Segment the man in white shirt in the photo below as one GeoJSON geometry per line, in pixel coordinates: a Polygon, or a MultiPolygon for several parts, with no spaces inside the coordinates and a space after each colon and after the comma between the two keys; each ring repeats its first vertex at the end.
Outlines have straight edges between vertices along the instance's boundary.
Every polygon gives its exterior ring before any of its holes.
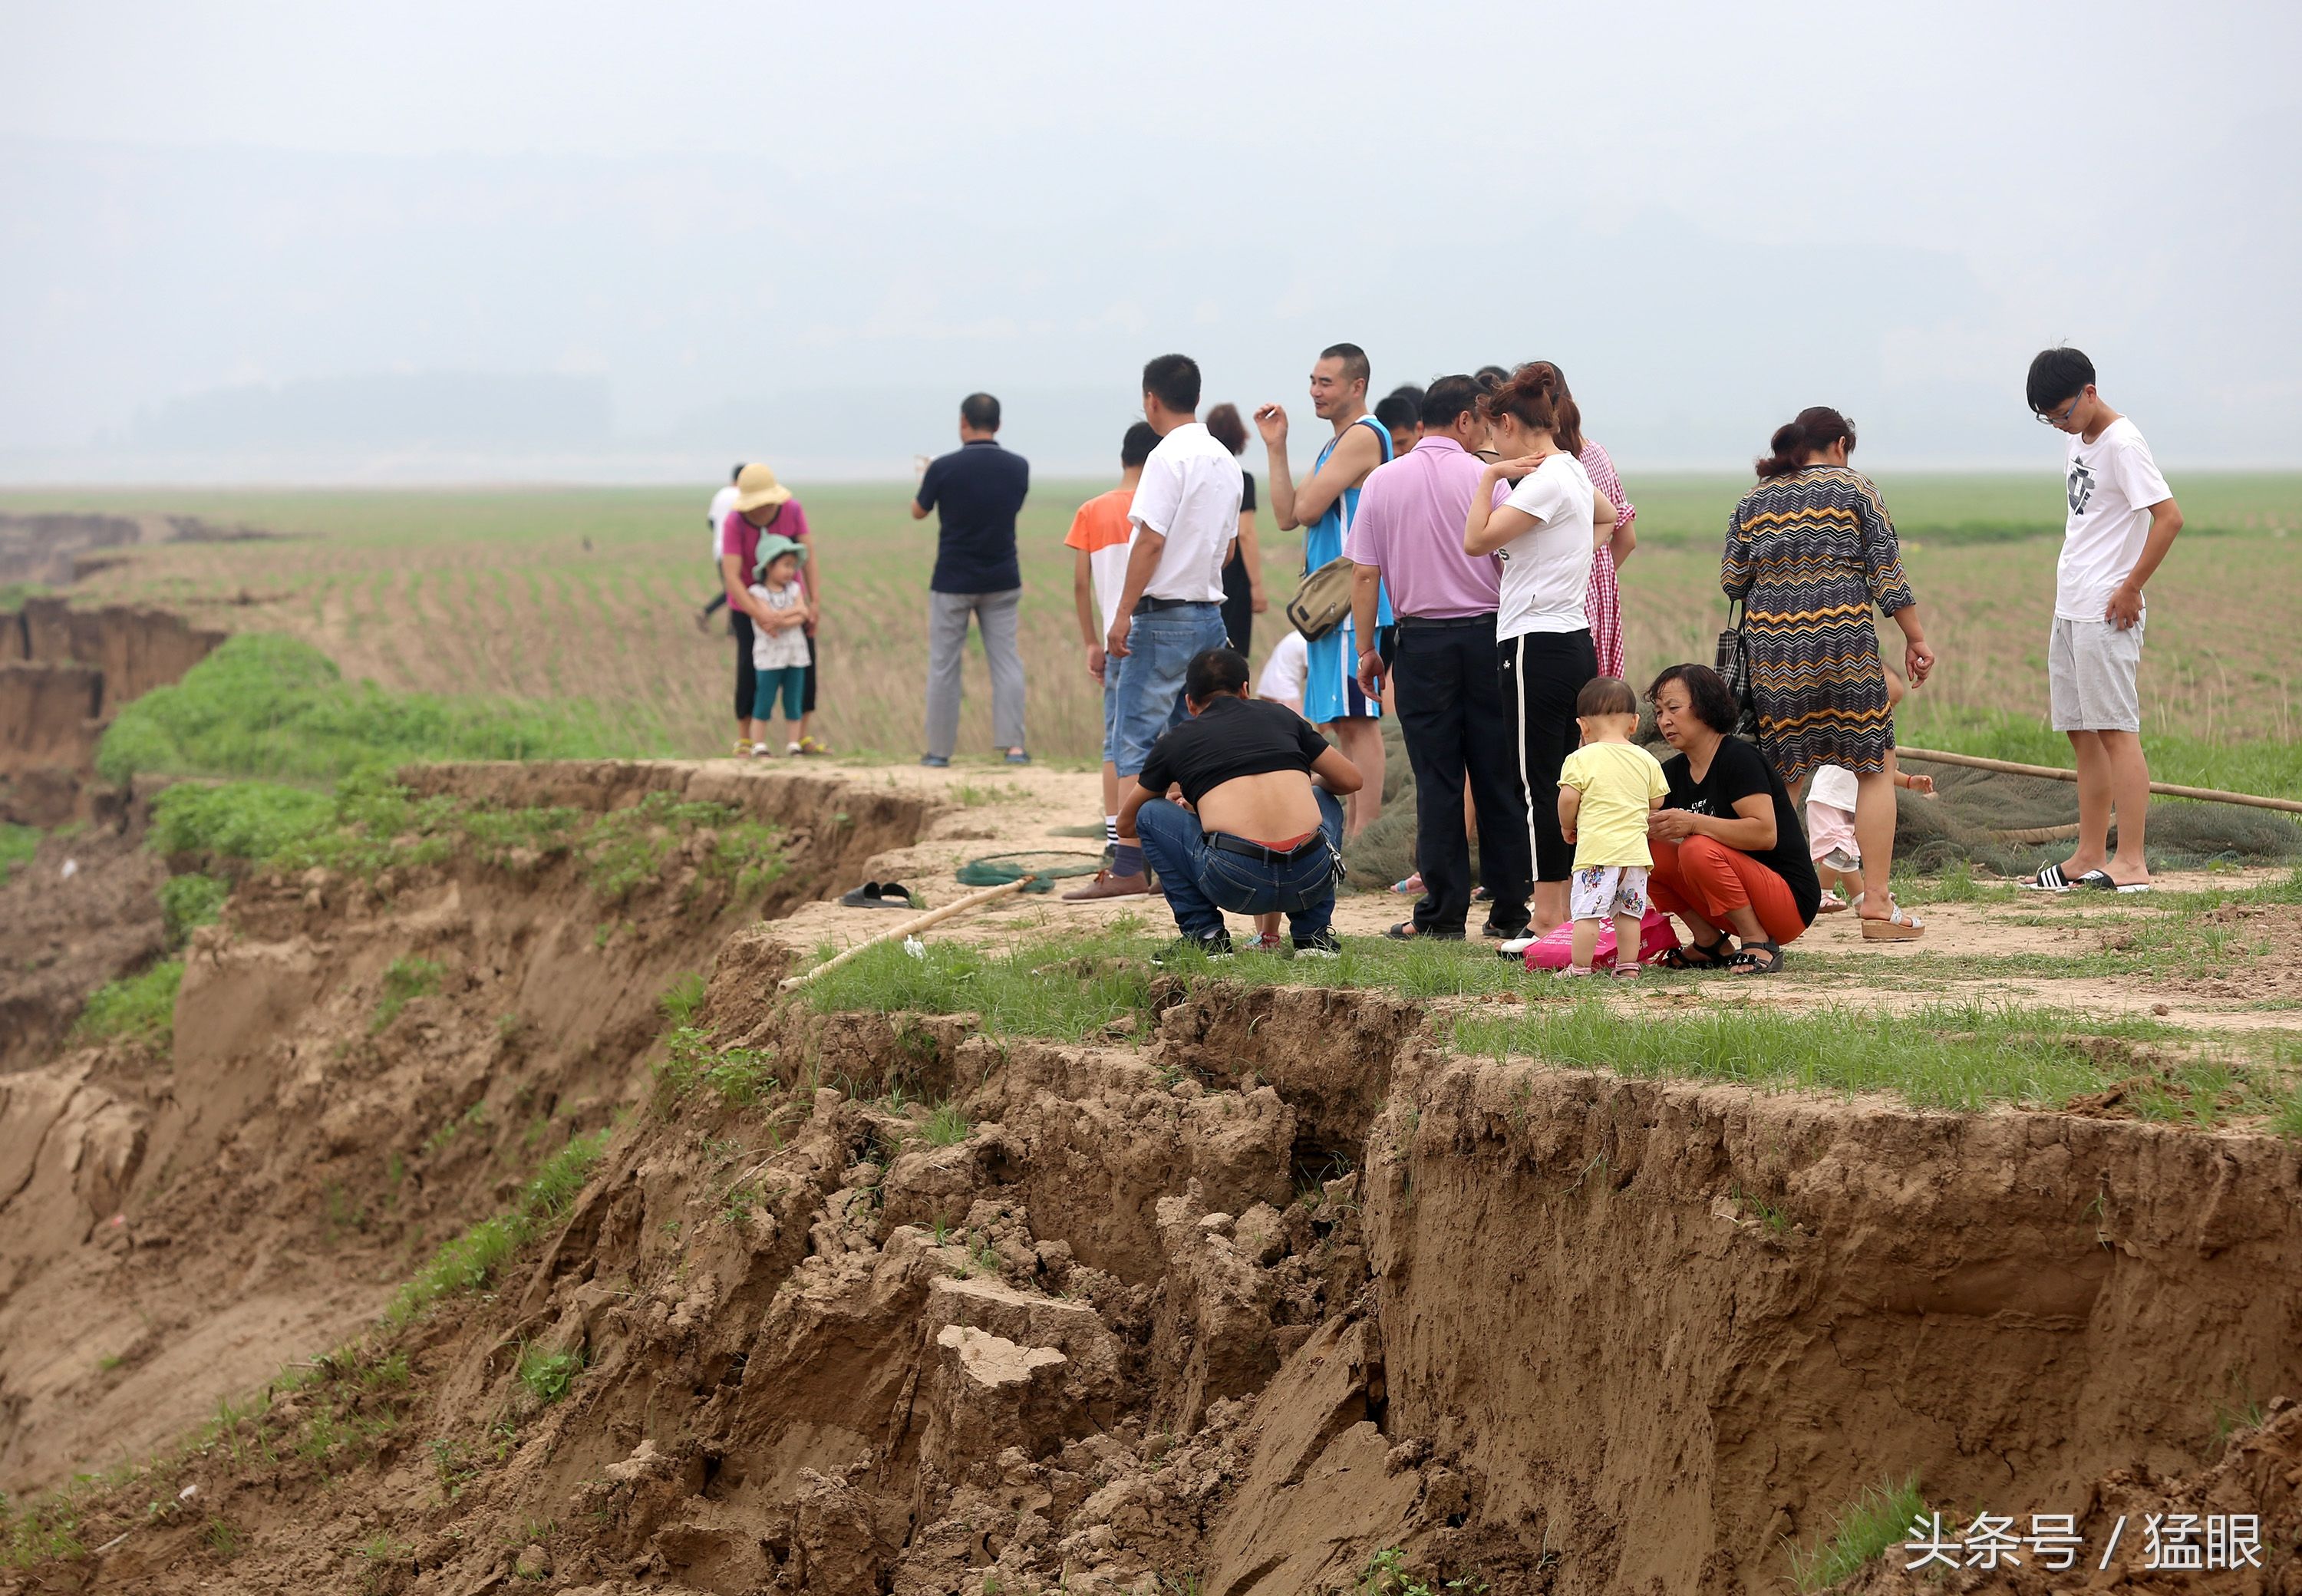
{"type": "MultiPolygon", "coordinates": [[[[1197,363],[1182,355],[1165,355],[1148,362],[1143,372],[1144,417],[1161,438],[1144,466],[1130,509],[1132,535],[1124,584],[1105,641],[1108,668],[1115,667],[1115,771],[1122,794],[1142,769],[1158,737],[1185,718],[1183,689],[1189,660],[1203,651],[1225,647],[1222,570],[1239,525],[1243,487],[1238,459],[1195,418],[1202,382],[1197,363]]],[[[1067,896],[1075,900],[1140,895],[1148,886],[1140,847],[1122,838],[1107,873],[1067,896]]]]}
{"type": "Polygon", "coordinates": [[[2098,396],[2094,365],[2080,351],[2064,347],[2040,352],[2029,367],[2026,397],[2037,419],[2071,435],[2066,472],[2067,533],[2058,563],[2056,600],[2048,654],[2053,725],[2071,737],[2077,768],[2080,815],[2078,848],[2064,863],[2045,867],[2028,885],[2053,892],[2076,887],[2138,893],[2151,886],[2144,849],[2150,775],[2138,737],[2140,717],[2137,680],[2147,614],[2143,591],[2183,526],[2183,517],[2138,429],[2098,396]],[[2118,832],[2116,853],[2107,851],[2113,811],[2118,832]]]}
{"type": "MultiPolygon", "coordinates": [[[[729,483],[719,488],[712,496],[707,513],[710,539],[710,558],[715,575],[720,570],[720,533],[727,517],[732,511],[739,491],[735,483],[744,469],[744,463],[739,463],[732,469],[729,483]]],[[[710,616],[728,601],[723,583],[720,589],[695,611],[694,617],[698,630],[709,634],[710,616]]]]}
{"type": "Polygon", "coordinates": [[[1282,703],[1300,715],[1302,711],[1308,667],[1306,644],[1300,633],[1290,627],[1282,634],[1256,682],[1255,695],[1257,699],[1282,703]]]}

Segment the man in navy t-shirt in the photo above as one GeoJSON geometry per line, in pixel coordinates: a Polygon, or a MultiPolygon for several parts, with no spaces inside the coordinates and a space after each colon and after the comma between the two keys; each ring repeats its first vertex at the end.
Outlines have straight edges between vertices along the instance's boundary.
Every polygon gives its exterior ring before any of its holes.
{"type": "Polygon", "coordinates": [[[955,746],[962,699],[962,664],[970,614],[980,627],[991,678],[996,742],[1010,764],[1028,763],[1024,727],[1025,681],[1016,631],[1021,585],[1016,543],[1016,518],[1029,491],[1029,463],[997,444],[1001,407],[995,397],[979,392],[962,401],[960,423],[961,449],[935,459],[923,473],[911,511],[915,520],[940,509],[937,556],[930,584],[930,659],[927,697],[925,766],[947,767],[955,746]]]}

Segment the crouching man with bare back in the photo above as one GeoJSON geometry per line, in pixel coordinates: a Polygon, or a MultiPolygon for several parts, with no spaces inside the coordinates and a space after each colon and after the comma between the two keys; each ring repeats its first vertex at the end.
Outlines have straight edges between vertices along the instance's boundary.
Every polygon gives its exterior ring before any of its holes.
{"type": "Polygon", "coordinates": [[[1235,651],[1221,646],[1199,652],[1189,660],[1183,694],[1189,718],[1161,735],[1122,802],[1118,828],[1122,845],[1137,841],[1159,875],[1181,937],[1174,951],[1226,958],[1233,949],[1222,912],[1289,915],[1294,955],[1333,958],[1340,952],[1331,926],[1340,863],[1343,819],[1340,799],[1360,789],[1360,772],[1307,722],[1283,706],[1247,697],[1248,661],[1235,651]],[[1181,790],[1180,802],[1164,796],[1172,787],[1181,790]]]}

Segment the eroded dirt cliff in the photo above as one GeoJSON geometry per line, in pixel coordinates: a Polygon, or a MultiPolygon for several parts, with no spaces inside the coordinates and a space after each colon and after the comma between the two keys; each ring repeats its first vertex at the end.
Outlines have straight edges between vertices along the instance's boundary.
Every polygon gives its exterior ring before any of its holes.
{"type": "MultiPolygon", "coordinates": [[[[1430,1009],[1379,993],[1152,979],[1151,1022],[1063,1045],[987,1032],[973,1016],[822,1012],[777,989],[802,956],[775,922],[730,923],[673,866],[658,892],[606,921],[571,875],[454,864],[403,880],[256,880],[194,945],[168,1059],[78,1053],[30,1075],[49,1129],[0,1186],[13,1254],[0,1294],[0,1468],[12,1490],[160,1447],[161,1460],[32,1522],[70,1537],[14,1578],[43,1588],[623,1592],[1288,1593],[1357,1589],[1378,1556],[1435,1590],[1723,1592],[1773,1586],[1786,1554],[1868,1486],[1915,1470],[1935,1497],[2012,1513],[2207,1500],[2264,1516],[2262,1583],[2195,1577],[2170,1589],[2292,1589],[2302,1449],[2285,1395],[2302,1384],[2302,1169],[2289,1140],[2053,1113],[1950,1113],[1466,1057],[1442,1049],[1430,1009]],[[384,1015],[395,961],[436,964],[438,985],[384,1015]],[[660,1011],[679,973],[709,968],[708,990],[660,1011]]],[[[916,802],[781,771],[748,796],[826,850],[765,911],[860,878],[923,823],[916,802]]],[[[506,803],[627,804],[643,793],[769,778],[698,766],[446,769],[421,781],[506,803]]]]}

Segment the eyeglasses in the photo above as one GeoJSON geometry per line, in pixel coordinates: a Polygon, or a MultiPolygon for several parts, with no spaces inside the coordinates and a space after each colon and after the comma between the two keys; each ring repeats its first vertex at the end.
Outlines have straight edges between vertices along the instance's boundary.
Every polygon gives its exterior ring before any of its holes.
{"type": "Polygon", "coordinates": [[[2062,412],[2059,416],[2045,411],[2034,412],[2035,419],[2043,424],[2060,427],[2068,422],[2079,403],[2082,402],[2085,396],[2085,390],[2081,389],[2079,392],[2062,412]]]}

